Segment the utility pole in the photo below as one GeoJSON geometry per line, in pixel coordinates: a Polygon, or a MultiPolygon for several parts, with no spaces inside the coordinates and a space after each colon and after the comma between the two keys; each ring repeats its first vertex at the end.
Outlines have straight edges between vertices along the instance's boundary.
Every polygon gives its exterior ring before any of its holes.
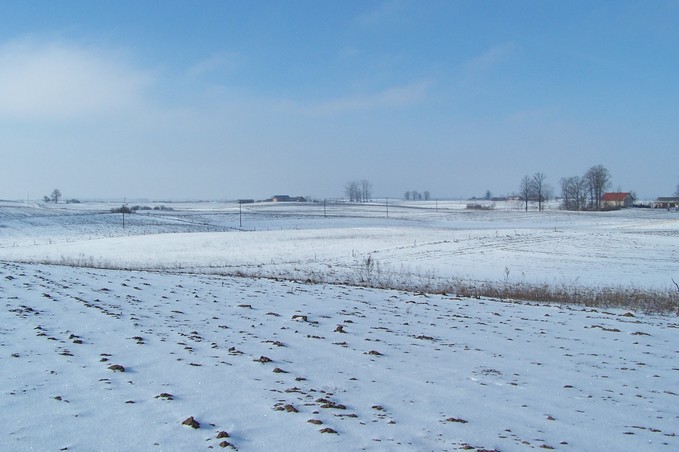
{"type": "Polygon", "coordinates": [[[385,198],[386,212],[386,216],[388,219],[389,215],[389,210],[388,197],[385,198]]]}

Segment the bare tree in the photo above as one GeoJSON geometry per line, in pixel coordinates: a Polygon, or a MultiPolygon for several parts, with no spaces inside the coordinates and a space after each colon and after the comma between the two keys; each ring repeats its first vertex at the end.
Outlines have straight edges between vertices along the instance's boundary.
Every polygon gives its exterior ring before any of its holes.
{"type": "Polygon", "coordinates": [[[520,184],[518,197],[524,203],[525,209],[527,213],[529,202],[533,199],[534,195],[533,179],[532,179],[527,175],[522,178],[520,184]]]}
{"type": "Polygon", "coordinates": [[[62,195],[59,189],[54,189],[51,195],[51,201],[55,202],[53,203],[58,203],[59,199],[62,195]]]}
{"type": "Polygon", "coordinates": [[[411,193],[410,191],[406,191],[404,194],[404,198],[406,201],[410,201],[411,197],[411,193]]]}
{"type": "Polygon", "coordinates": [[[590,205],[597,210],[600,210],[601,206],[601,198],[604,193],[611,185],[611,177],[609,171],[601,165],[595,165],[586,172],[584,178],[588,186],[590,201],[590,205]]]}
{"type": "Polygon", "coordinates": [[[424,191],[423,193],[424,197],[425,202],[426,201],[430,200],[430,192],[428,191],[424,191]]]}
{"type": "Polygon", "coordinates": [[[369,181],[364,179],[365,180],[357,180],[349,182],[345,186],[345,193],[350,202],[367,202],[372,196],[372,185],[369,181]]]}
{"type": "Polygon", "coordinates": [[[575,196],[577,210],[581,210],[587,207],[587,203],[588,185],[586,179],[582,178],[576,176],[574,181],[573,192],[575,196]]]}
{"type": "Polygon", "coordinates": [[[566,177],[560,179],[561,192],[562,204],[562,208],[566,210],[574,210],[575,203],[573,199],[571,188],[571,182],[574,177],[564,178],[566,177]]]}
{"type": "Polygon", "coordinates": [[[360,187],[357,181],[352,181],[347,183],[345,187],[345,193],[350,202],[360,202],[360,196],[361,192],[360,187]]]}
{"type": "Polygon", "coordinates": [[[365,179],[364,179],[360,181],[360,186],[361,192],[362,202],[366,202],[370,200],[372,197],[372,183],[365,179]]]}
{"type": "Polygon", "coordinates": [[[561,186],[563,202],[562,207],[567,210],[581,210],[586,207],[588,187],[584,179],[577,176],[565,178],[561,178],[561,186]]]}
{"type": "Polygon", "coordinates": [[[533,175],[532,180],[533,194],[535,199],[538,203],[538,210],[542,211],[544,207],[544,203],[549,200],[550,193],[550,189],[545,182],[546,178],[545,173],[538,172],[533,175]]]}

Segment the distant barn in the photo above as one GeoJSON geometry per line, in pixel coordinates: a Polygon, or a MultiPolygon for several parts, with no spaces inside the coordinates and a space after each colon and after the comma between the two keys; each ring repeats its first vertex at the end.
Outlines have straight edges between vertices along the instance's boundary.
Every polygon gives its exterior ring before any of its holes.
{"type": "Polygon", "coordinates": [[[628,192],[611,192],[607,193],[604,193],[601,198],[603,208],[611,208],[615,209],[632,207],[634,201],[634,197],[628,192]]]}
{"type": "Polygon", "coordinates": [[[655,202],[654,205],[656,208],[673,209],[679,208],[679,197],[658,197],[655,202]]]}
{"type": "Polygon", "coordinates": [[[276,195],[272,197],[271,201],[274,202],[306,202],[305,198],[300,196],[298,197],[292,197],[288,195],[276,195]]]}

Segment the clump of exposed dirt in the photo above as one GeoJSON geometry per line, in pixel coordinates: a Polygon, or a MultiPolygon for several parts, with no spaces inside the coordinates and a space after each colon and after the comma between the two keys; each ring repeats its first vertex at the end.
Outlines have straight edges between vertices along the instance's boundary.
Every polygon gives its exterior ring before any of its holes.
{"type": "Polygon", "coordinates": [[[200,423],[196,420],[195,420],[193,416],[191,416],[183,421],[181,425],[185,425],[195,429],[199,429],[200,427],[200,423]]]}

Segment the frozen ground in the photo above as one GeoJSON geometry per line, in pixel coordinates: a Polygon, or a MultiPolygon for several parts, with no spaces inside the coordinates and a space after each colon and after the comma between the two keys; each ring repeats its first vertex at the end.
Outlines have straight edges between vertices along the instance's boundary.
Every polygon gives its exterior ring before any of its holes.
{"type": "Polygon", "coordinates": [[[0,207],[0,259],[30,262],[75,263],[97,266],[143,269],[175,269],[304,279],[311,275],[321,275],[324,279],[344,282],[352,280],[369,254],[377,264],[375,270],[385,279],[428,279],[439,282],[457,278],[480,281],[545,283],[557,285],[618,286],[664,289],[673,288],[672,278],[679,281],[679,213],[661,210],[637,209],[615,212],[590,213],[557,211],[525,212],[500,206],[494,211],[466,211],[463,204],[451,202],[431,202],[412,205],[391,205],[388,213],[383,205],[361,206],[331,205],[324,210],[323,204],[299,205],[255,204],[246,206],[239,221],[238,206],[215,203],[174,204],[175,211],[148,211],[126,216],[126,229],[122,228],[122,215],[109,213],[110,205],[82,205],[31,207],[16,205],[0,207]]]}
{"type": "Polygon", "coordinates": [[[677,317],[566,306],[520,303],[264,279],[171,272],[167,269],[221,272],[228,270],[275,276],[336,269],[336,277],[351,274],[368,253],[395,272],[425,273],[441,267],[474,278],[501,279],[502,269],[510,268],[510,278],[570,278],[593,283],[613,283],[623,275],[627,283],[645,287],[662,285],[679,275],[676,256],[677,214],[660,211],[634,211],[605,214],[525,213],[499,209],[494,212],[467,212],[456,206],[392,207],[388,220],[378,207],[333,211],[327,218],[310,207],[253,206],[244,217],[244,232],[238,231],[238,207],[218,205],[185,205],[173,212],[130,215],[123,231],[119,215],[104,214],[110,206],[28,207],[6,202],[0,209],[0,450],[201,450],[223,446],[246,450],[597,450],[678,450],[679,446],[679,356],[677,317]],[[155,271],[114,270],[22,263],[17,260],[77,262],[147,268],[155,271]],[[181,424],[190,416],[200,423],[198,430],[181,424]]]}

